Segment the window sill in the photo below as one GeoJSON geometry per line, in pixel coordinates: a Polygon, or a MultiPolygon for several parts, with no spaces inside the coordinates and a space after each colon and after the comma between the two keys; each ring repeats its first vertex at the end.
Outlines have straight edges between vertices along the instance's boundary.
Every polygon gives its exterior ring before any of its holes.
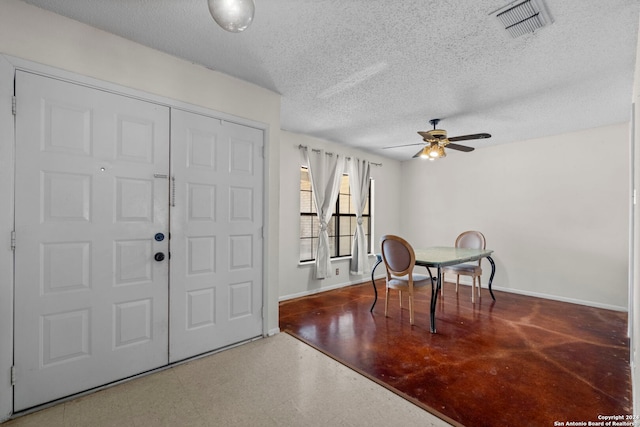
{"type": "MultiPolygon", "coordinates": [[[[298,266],[306,266],[315,265],[315,261],[314,260],[312,261],[308,261],[300,262],[299,261],[298,266]]],[[[345,257],[331,258],[330,262],[346,260],[350,260],[352,256],[349,256],[345,257]]]]}
{"type": "MultiPolygon", "coordinates": [[[[343,257],[331,258],[330,262],[338,261],[351,260],[353,256],[345,256],[343,257]]],[[[300,267],[309,266],[315,265],[315,261],[305,261],[303,262],[298,262],[298,266],[300,267]]],[[[377,257],[375,253],[371,253],[367,255],[369,258],[373,257],[373,258],[377,257]]]]}

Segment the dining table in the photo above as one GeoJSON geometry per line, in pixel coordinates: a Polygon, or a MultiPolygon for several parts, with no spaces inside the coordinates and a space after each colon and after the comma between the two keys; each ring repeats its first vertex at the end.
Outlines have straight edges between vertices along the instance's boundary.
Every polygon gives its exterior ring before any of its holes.
{"type": "MultiPolygon", "coordinates": [[[[492,290],[492,283],[495,273],[495,263],[491,256],[494,250],[466,248],[446,247],[438,246],[440,247],[430,247],[422,249],[414,249],[415,257],[415,265],[426,267],[431,278],[432,287],[430,307],[430,333],[436,333],[435,314],[438,293],[442,286],[442,268],[453,265],[476,261],[486,257],[491,265],[491,272],[488,284],[488,288],[493,301],[497,300],[492,290]],[[432,267],[437,268],[437,275],[434,277],[431,272],[432,267]]],[[[371,279],[374,290],[375,297],[370,310],[372,313],[378,298],[378,293],[375,284],[374,274],[377,267],[382,261],[382,254],[376,254],[377,261],[372,270],[371,275],[371,279]]]]}

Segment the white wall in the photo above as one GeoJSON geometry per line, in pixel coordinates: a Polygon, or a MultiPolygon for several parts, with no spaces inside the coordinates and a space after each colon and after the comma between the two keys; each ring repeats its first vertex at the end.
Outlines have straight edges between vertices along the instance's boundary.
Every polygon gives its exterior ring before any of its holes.
{"type": "MultiPolygon", "coordinates": [[[[280,299],[282,300],[318,292],[346,285],[370,280],[370,275],[354,276],[349,274],[349,259],[332,261],[332,271],[339,267],[340,275],[317,281],[313,276],[313,265],[309,264],[299,265],[299,253],[300,159],[298,145],[302,145],[363,159],[382,164],[382,166],[372,166],[371,171],[375,189],[373,197],[374,234],[373,241],[377,243],[381,235],[388,233],[399,233],[401,213],[397,208],[400,202],[400,195],[398,190],[401,186],[400,162],[380,157],[323,140],[289,132],[282,131],[281,135],[280,218],[280,251],[279,255],[280,281],[280,299]]],[[[377,268],[376,276],[383,275],[383,268],[377,268]]],[[[375,263],[375,257],[370,257],[371,264],[375,263]]]]}
{"type": "MultiPolygon", "coordinates": [[[[265,264],[266,298],[265,324],[268,331],[278,331],[278,261],[279,239],[279,195],[280,97],[275,93],[145,47],[85,25],[26,4],[17,0],[1,0],[0,5],[0,53],[70,71],[75,73],[218,111],[265,124],[267,128],[267,143],[266,222],[267,259],[265,264]]],[[[6,306],[12,299],[11,252],[7,250],[13,222],[10,217],[12,196],[11,176],[13,137],[4,126],[0,134],[0,166],[10,166],[0,168],[0,198],[5,202],[0,210],[0,324],[0,420],[6,418],[12,411],[12,393],[9,376],[12,359],[12,307],[6,306]]],[[[8,104],[2,104],[0,114],[6,114],[8,104]]],[[[8,97],[2,91],[0,101],[7,101],[8,97]]],[[[6,116],[0,116],[4,122],[6,126],[6,116]]]]}
{"type": "MultiPolygon", "coordinates": [[[[628,296],[628,197],[629,191],[628,122],[596,129],[478,149],[471,153],[449,152],[447,157],[439,161],[407,161],[402,166],[402,196],[412,200],[412,208],[403,215],[403,234],[412,236],[411,243],[418,246],[451,245],[459,232],[471,229],[481,230],[487,238],[487,248],[493,249],[497,269],[493,288],[626,311],[628,296]]],[[[486,265],[483,283],[487,283],[490,267],[486,265]]]]}

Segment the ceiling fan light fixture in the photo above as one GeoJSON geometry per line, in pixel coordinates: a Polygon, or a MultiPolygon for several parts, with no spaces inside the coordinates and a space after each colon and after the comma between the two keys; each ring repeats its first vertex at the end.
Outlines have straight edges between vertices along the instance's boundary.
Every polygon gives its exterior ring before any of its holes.
{"type": "Polygon", "coordinates": [[[436,158],[445,157],[446,155],[443,147],[436,142],[432,142],[428,145],[425,145],[420,155],[421,158],[427,158],[430,160],[435,160],[436,158]]]}
{"type": "Polygon", "coordinates": [[[218,25],[227,31],[236,33],[244,31],[251,23],[253,19],[255,10],[254,0],[208,0],[208,5],[211,15],[218,25]]]}
{"type": "Polygon", "coordinates": [[[435,151],[437,153],[436,157],[438,158],[442,158],[446,157],[446,153],[443,146],[439,145],[438,145],[431,151],[435,151]]]}

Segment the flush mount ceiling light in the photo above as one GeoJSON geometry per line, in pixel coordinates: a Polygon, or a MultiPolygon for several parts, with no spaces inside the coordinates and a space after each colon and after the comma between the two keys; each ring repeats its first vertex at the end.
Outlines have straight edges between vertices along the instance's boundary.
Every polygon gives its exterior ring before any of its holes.
{"type": "Polygon", "coordinates": [[[514,38],[527,34],[552,23],[552,20],[545,5],[542,0],[519,0],[506,5],[490,14],[496,16],[506,31],[514,38]]]}
{"type": "Polygon", "coordinates": [[[216,23],[226,31],[238,33],[244,31],[252,22],[254,15],[255,7],[254,0],[208,0],[208,6],[211,14],[216,23]]]}

